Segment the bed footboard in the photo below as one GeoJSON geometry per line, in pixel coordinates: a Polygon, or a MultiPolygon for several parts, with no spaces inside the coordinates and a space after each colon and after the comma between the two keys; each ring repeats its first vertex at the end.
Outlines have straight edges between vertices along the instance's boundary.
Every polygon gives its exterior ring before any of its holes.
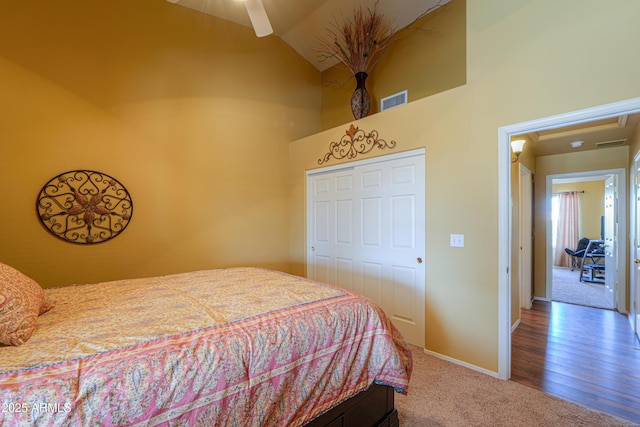
{"type": "Polygon", "coordinates": [[[307,427],[399,427],[398,413],[394,406],[394,389],[391,387],[373,384],[366,390],[351,398],[337,406],[305,425],[307,427]]]}

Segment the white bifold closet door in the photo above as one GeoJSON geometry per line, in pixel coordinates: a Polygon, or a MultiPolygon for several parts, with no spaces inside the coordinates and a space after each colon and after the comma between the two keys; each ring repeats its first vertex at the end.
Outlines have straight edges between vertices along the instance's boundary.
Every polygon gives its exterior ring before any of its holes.
{"type": "Polygon", "coordinates": [[[424,323],[425,311],[425,212],[425,153],[421,151],[381,157],[367,161],[355,162],[347,165],[308,172],[307,215],[307,275],[312,279],[340,286],[366,296],[381,306],[410,343],[424,347],[425,333],[424,323]]]}

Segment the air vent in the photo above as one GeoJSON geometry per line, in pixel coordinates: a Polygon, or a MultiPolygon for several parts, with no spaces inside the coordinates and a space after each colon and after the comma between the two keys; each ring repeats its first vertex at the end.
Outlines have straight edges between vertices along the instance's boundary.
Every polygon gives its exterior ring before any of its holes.
{"type": "Polygon", "coordinates": [[[596,143],[595,144],[597,148],[607,148],[611,147],[624,145],[626,141],[626,139],[619,139],[621,140],[616,140],[600,142],[596,143]]]}
{"type": "Polygon", "coordinates": [[[406,90],[393,95],[392,95],[381,100],[381,105],[380,110],[381,112],[398,106],[400,105],[407,104],[408,100],[408,91],[406,90]]]}

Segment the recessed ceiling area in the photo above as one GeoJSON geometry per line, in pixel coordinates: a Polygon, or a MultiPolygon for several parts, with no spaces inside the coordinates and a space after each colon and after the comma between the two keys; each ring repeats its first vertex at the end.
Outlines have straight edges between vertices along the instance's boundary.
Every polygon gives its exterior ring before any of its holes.
{"type": "Polygon", "coordinates": [[[575,125],[529,133],[524,135],[516,136],[512,139],[527,138],[527,145],[526,149],[531,150],[534,156],[542,156],[608,148],[629,145],[629,141],[640,124],[640,113],[625,115],[575,125]]]}
{"type": "MultiPolygon", "coordinates": [[[[356,7],[373,8],[377,3],[377,11],[387,17],[396,30],[404,28],[435,7],[447,4],[451,0],[286,0],[261,0],[274,31],[270,37],[280,37],[302,56],[319,70],[323,71],[337,62],[320,61],[315,54],[317,39],[325,34],[326,29],[343,22],[343,18],[352,14],[356,7]]],[[[179,7],[185,7],[243,25],[251,28],[252,24],[242,0],[167,0],[179,7]]]]}

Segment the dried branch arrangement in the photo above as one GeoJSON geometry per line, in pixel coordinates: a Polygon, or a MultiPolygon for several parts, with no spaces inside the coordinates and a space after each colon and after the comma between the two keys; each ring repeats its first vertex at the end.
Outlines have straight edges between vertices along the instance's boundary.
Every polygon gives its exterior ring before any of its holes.
{"type": "Polygon", "coordinates": [[[351,20],[346,20],[341,25],[336,22],[333,26],[326,29],[326,37],[318,39],[317,54],[320,60],[338,59],[354,75],[359,72],[369,73],[380,59],[391,42],[395,30],[375,8],[365,10],[361,7],[355,9],[351,20]]]}
{"type": "MultiPolygon", "coordinates": [[[[359,72],[370,73],[392,43],[398,31],[377,9],[378,0],[372,8],[363,9],[362,5],[354,10],[351,20],[345,20],[341,25],[337,21],[325,30],[325,36],[317,39],[316,52],[320,61],[336,59],[341,63],[354,75],[359,72]]],[[[437,4],[429,8],[414,20],[408,27],[432,11],[446,4],[450,0],[440,0],[437,4]]]]}

